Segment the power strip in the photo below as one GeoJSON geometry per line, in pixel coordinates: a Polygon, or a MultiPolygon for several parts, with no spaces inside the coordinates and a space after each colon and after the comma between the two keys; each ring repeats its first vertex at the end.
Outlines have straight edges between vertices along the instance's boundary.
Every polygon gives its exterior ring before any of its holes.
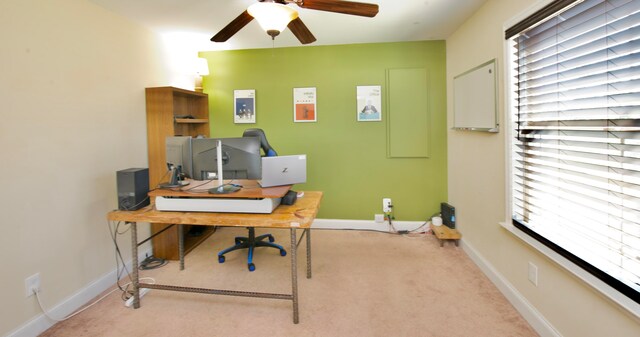
{"type": "MultiPolygon", "coordinates": [[[[147,288],[143,288],[139,290],[139,297],[141,298],[152,289],[147,288]]],[[[132,296],[124,302],[126,307],[131,307],[133,303],[134,299],[134,297],[132,296]]]]}

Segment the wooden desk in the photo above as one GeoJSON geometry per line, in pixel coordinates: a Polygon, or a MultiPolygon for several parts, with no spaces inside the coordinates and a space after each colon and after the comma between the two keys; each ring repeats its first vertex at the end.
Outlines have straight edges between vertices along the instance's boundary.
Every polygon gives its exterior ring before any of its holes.
{"type": "MultiPolygon", "coordinates": [[[[183,212],[160,211],[156,210],[153,204],[136,211],[113,211],[107,214],[107,219],[111,221],[123,221],[131,224],[133,287],[134,296],[133,305],[134,309],[140,307],[139,289],[143,288],[222,295],[266,298],[292,300],[293,304],[293,323],[298,323],[297,255],[297,247],[306,234],[307,262],[307,278],[311,278],[311,250],[310,227],[317,214],[322,196],[322,192],[308,191],[292,205],[280,205],[270,214],[229,213],[183,212]],[[175,224],[180,227],[188,224],[215,226],[248,227],[289,228],[291,236],[291,249],[290,247],[292,288],[291,294],[280,294],[249,292],[185,287],[172,285],[140,283],[138,272],[138,252],[137,222],[143,222],[167,224],[175,224]],[[296,229],[303,229],[303,233],[298,242],[296,229]]],[[[180,269],[184,270],[184,240],[183,235],[179,235],[180,257],[180,269]]],[[[182,233],[181,227],[178,232],[182,233]]]]}
{"type": "MultiPolygon", "coordinates": [[[[256,180],[233,180],[233,182],[244,187],[239,191],[229,194],[210,194],[207,190],[218,186],[217,181],[205,181],[189,180],[190,184],[180,188],[164,189],[156,189],[149,192],[151,198],[158,196],[183,197],[216,198],[276,198],[285,195],[292,186],[282,186],[266,188],[260,188],[256,180]]],[[[166,224],[160,224],[152,223],[151,228],[153,234],[163,232],[163,235],[154,235],[152,240],[153,244],[153,256],[168,260],[179,260],[179,251],[178,242],[180,234],[178,226],[172,226],[168,229],[166,224]]],[[[200,227],[203,234],[196,236],[184,235],[184,251],[186,255],[193,249],[208,238],[215,230],[211,227],[200,227]]],[[[193,227],[189,224],[185,224],[182,229],[182,233],[188,233],[193,227]]]]}

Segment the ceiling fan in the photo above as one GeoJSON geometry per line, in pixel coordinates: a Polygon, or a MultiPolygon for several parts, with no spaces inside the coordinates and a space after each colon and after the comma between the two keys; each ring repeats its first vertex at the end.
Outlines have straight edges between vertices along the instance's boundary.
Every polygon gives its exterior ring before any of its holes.
{"type": "Polygon", "coordinates": [[[377,15],[378,11],[378,4],[372,4],[348,1],[332,0],[260,0],[252,5],[210,39],[214,42],[225,42],[255,18],[261,26],[273,39],[288,27],[291,31],[302,44],[308,44],[317,40],[298,16],[298,12],[288,4],[294,4],[301,8],[324,11],[368,17],[373,17],[377,15]]]}

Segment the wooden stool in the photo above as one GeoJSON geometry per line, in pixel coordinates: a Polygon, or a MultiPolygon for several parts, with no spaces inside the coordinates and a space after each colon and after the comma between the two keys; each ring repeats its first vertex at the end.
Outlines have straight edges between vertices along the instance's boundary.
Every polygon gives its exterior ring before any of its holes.
{"type": "Polygon", "coordinates": [[[458,246],[461,235],[456,229],[452,229],[444,225],[439,226],[435,226],[432,224],[430,224],[430,227],[435,236],[439,241],[442,248],[445,240],[454,240],[455,245],[458,246]]]}

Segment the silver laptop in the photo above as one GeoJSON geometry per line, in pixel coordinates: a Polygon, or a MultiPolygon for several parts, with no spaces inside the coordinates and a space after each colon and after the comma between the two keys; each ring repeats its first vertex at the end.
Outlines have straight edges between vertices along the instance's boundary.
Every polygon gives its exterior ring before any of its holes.
{"type": "Polygon", "coordinates": [[[306,182],[306,155],[292,155],[288,156],[262,157],[262,178],[259,182],[262,187],[268,187],[285,185],[289,185],[306,182]]]}

